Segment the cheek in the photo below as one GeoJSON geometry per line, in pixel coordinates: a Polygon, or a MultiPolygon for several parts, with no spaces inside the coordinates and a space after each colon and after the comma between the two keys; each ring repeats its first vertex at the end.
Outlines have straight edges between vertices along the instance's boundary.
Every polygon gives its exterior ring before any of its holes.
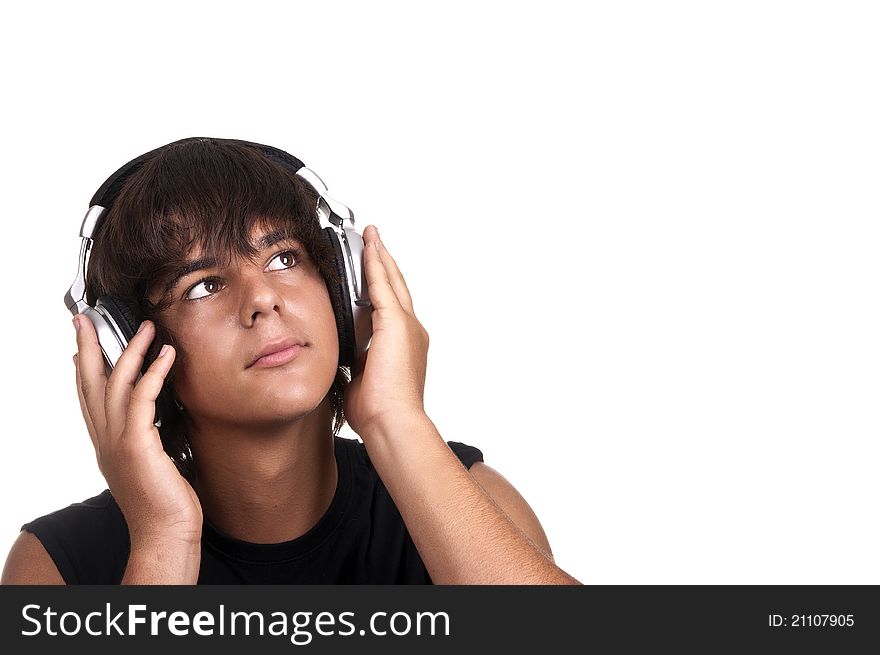
{"type": "Polygon", "coordinates": [[[333,348],[338,358],[338,336],[335,316],[329,293],[323,280],[317,280],[310,284],[306,295],[301,297],[301,302],[291,302],[288,307],[289,312],[297,316],[298,322],[306,332],[306,337],[323,351],[333,348]]]}
{"type": "Polygon", "coordinates": [[[184,332],[177,335],[176,343],[178,351],[178,355],[175,365],[175,392],[186,405],[186,398],[191,396],[191,391],[195,388],[213,387],[217,382],[222,386],[223,380],[228,380],[228,361],[225,355],[218,351],[217,344],[228,343],[220,337],[213,338],[210,331],[207,329],[199,332],[191,333],[184,332]],[[214,344],[213,348],[208,346],[214,344]]]}
{"type": "Polygon", "coordinates": [[[311,301],[304,309],[303,324],[307,326],[309,339],[314,347],[316,381],[320,378],[320,385],[329,387],[335,377],[339,360],[339,342],[335,316],[329,293],[324,282],[320,280],[312,289],[311,301]]]}

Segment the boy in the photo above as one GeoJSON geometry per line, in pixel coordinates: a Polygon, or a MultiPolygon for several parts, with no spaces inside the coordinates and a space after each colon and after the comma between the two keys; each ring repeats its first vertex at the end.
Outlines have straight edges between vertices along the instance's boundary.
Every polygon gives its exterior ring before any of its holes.
{"type": "Polygon", "coordinates": [[[315,217],[317,191],[253,143],[223,139],[185,139],[152,151],[125,182],[94,236],[86,290],[91,301],[108,295],[125,299],[144,319],[108,377],[92,320],[80,313],[74,319],[78,352],[74,359],[80,405],[108,491],[27,524],[9,552],[2,583],[204,584],[209,583],[291,583],[579,584],[556,566],[540,523],[519,493],[470,446],[443,440],[422,406],[429,336],[416,317],[407,284],[373,225],[364,231],[364,267],[373,308],[370,348],[350,381],[341,360],[330,251],[315,217]],[[162,414],[161,432],[153,422],[162,394],[172,396],[175,412],[162,414]],[[363,443],[337,436],[344,418],[363,443]]]}

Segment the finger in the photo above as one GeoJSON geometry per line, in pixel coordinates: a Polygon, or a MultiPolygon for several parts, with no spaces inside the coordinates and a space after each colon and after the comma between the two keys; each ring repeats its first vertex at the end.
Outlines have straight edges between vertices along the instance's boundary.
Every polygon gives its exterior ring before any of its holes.
{"type": "Polygon", "coordinates": [[[397,265],[396,262],[387,250],[378,234],[378,230],[376,230],[377,239],[380,257],[385,265],[389,281],[397,296],[401,304],[410,314],[414,316],[413,306],[411,296],[404,278],[397,265]]]}
{"type": "Polygon", "coordinates": [[[386,268],[380,256],[375,227],[369,226],[365,233],[364,263],[370,300],[375,309],[391,309],[402,306],[390,282],[386,268]]]}
{"type": "Polygon", "coordinates": [[[103,353],[98,342],[94,326],[89,317],[83,314],[77,314],[74,318],[75,324],[79,325],[76,335],[78,352],[77,361],[78,385],[79,391],[86,409],[84,413],[91,421],[96,436],[104,434],[106,423],[104,400],[107,378],[103,353]]]}
{"type": "Polygon", "coordinates": [[[150,321],[144,321],[121,355],[108,381],[105,396],[105,404],[108,429],[114,434],[120,434],[124,428],[129,411],[129,405],[131,396],[142,370],[147,351],[155,335],[155,325],[150,321]]]}
{"type": "Polygon", "coordinates": [[[98,449],[97,435],[83,395],[81,379],[79,368],[78,355],[74,355],[74,361],[77,392],[80,407],[91,440],[97,452],[98,449]]]}
{"type": "Polygon", "coordinates": [[[162,389],[169,371],[175,360],[176,352],[172,346],[165,344],[162,348],[159,355],[139,381],[132,391],[128,407],[126,425],[126,435],[131,436],[149,434],[154,427],[156,411],[156,401],[162,389]]]}

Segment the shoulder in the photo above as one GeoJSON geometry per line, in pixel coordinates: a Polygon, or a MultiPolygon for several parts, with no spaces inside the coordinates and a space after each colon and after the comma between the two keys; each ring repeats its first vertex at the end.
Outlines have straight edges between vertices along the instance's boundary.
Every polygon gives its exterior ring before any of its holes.
{"type": "MultiPolygon", "coordinates": [[[[546,534],[537,516],[525,499],[514,486],[499,472],[485,463],[483,452],[475,446],[455,441],[446,441],[448,446],[458,458],[476,482],[512,522],[549,560],[553,561],[552,551],[546,534]]],[[[358,440],[347,444],[356,451],[356,455],[372,469],[363,443],[358,440]]]]}
{"type": "Polygon", "coordinates": [[[127,562],[129,546],[127,525],[119,508],[109,491],[105,490],[101,494],[42,516],[22,526],[22,531],[10,551],[3,577],[29,576],[28,570],[45,570],[52,563],[50,578],[57,572],[65,583],[116,583],[121,577],[127,562]]]}
{"type": "Polygon", "coordinates": [[[124,518],[110,491],[107,489],[95,496],[73,504],[40,517],[24,525],[23,529],[33,533],[44,542],[48,539],[60,537],[64,535],[76,535],[83,537],[96,531],[104,532],[109,529],[125,527],[124,518]]]}
{"type": "Polygon", "coordinates": [[[515,526],[520,530],[553,562],[553,557],[549,542],[537,516],[525,499],[514,486],[500,473],[480,460],[470,467],[469,471],[471,476],[483,490],[501,509],[515,526]]]}
{"type": "Polygon", "coordinates": [[[6,559],[0,584],[9,585],[61,585],[65,584],[63,577],[43,544],[34,534],[23,530],[16,539],[6,559]]]}

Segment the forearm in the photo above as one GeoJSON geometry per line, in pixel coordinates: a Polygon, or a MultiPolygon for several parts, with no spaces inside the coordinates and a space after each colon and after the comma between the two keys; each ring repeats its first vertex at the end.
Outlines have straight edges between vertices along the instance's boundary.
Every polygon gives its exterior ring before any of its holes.
{"type": "Polygon", "coordinates": [[[474,480],[445,442],[428,416],[421,415],[394,422],[393,426],[376,427],[362,437],[371,460],[400,512],[409,532],[432,579],[435,584],[580,584],[576,580],[557,567],[507,516],[474,480]]]}
{"type": "Polygon", "coordinates": [[[133,543],[128,562],[121,584],[126,585],[193,585],[197,583],[199,573],[201,554],[200,545],[159,542],[133,543]]]}

